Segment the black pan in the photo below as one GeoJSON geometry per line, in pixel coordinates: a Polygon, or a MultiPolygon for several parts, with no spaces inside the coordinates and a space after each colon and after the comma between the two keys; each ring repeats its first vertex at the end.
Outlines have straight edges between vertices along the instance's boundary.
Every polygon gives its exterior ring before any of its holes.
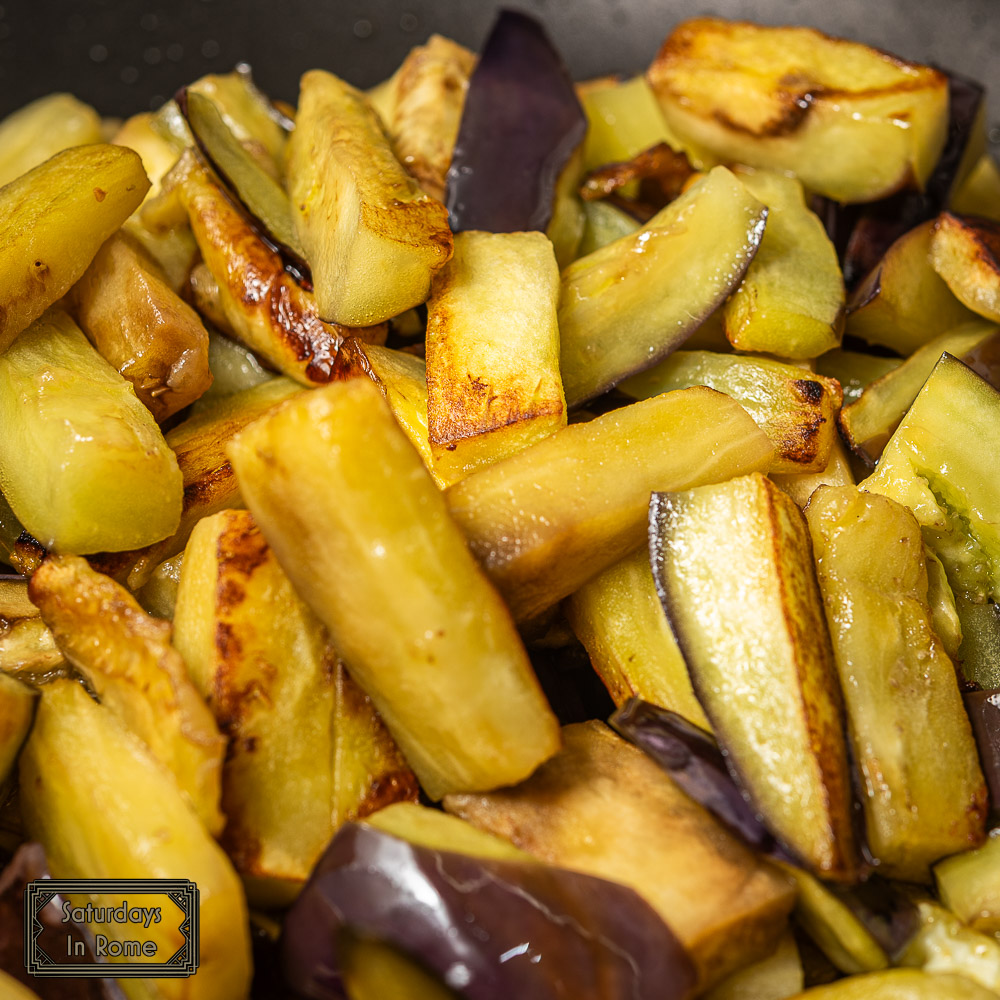
{"type": "MultiPolygon", "coordinates": [[[[0,0],[0,117],[42,94],[67,89],[109,115],[125,115],[158,106],[181,85],[207,72],[229,70],[239,61],[249,61],[262,88],[274,97],[295,100],[299,74],[313,67],[328,68],[359,86],[368,87],[391,73],[410,48],[435,30],[477,49],[500,4],[487,0],[180,0],[146,3],[139,0],[0,0]]],[[[673,23],[689,15],[714,14],[772,23],[801,23],[874,44],[915,60],[930,61],[984,81],[993,97],[992,142],[1000,142],[1000,59],[1000,0],[716,0],[707,4],[690,0],[511,0],[507,3],[541,15],[577,78],[644,69],[673,23]]]]}

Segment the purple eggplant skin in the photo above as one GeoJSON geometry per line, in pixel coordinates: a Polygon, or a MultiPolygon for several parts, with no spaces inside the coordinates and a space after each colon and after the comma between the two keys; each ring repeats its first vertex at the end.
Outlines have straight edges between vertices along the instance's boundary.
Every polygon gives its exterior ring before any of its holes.
{"type": "Polygon", "coordinates": [[[470,81],[446,183],[446,200],[452,231],[479,230],[494,232],[545,231],[550,220],[558,177],[586,134],[586,119],[568,71],[540,23],[529,15],[511,10],[502,10],[485,44],[470,81]]]}
{"type": "Polygon", "coordinates": [[[611,716],[609,723],[621,735],[642,750],[664,769],[681,789],[751,847],[766,855],[794,864],[801,864],[773,835],[747,799],[728,766],[727,758],[712,735],[674,712],[633,697],[611,716]]]}
{"type": "Polygon", "coordinates": [[[945,147],[923,191],[903,190],[875,203],[842,205],[820,196],[814,199],[813,208],[823,222],[841,260],[845,283],[849,289],[870,272],[897,238],[921,223],[934,217],[948,205],[968,147],[975,139],[975,130],[981,127],[980,115],[985,95],[984,86],[973,80],[943,69],[949,79],[949,127],[945,147]]]}
{"type": "Polygon", "coordinates": [[[964,700],[978,747],[983,771],[989,791],[992,812],[994,816],[1000,813],[1000,690],[971,692],[964,695],[964,700]]]}
{"type": "Polygon", "coordinates": [[[499,861],[421,847],[361,824],[347,824],[333,839],[285,920],[282,945],[286,981],[298,995],[315,1000],[339,1000],[345,996],[338,970],[338,941],[344,930],[389,944],[419,962],[465,1000],[688,1000],[696,988],[696,973],[689,955],[657,914],[634,890],[605,880],[535,862],[499,861]]]}

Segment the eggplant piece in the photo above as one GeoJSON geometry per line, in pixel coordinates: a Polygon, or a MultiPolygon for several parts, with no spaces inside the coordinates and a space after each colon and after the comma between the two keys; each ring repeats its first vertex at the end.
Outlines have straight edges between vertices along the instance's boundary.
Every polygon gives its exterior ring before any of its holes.
{"type": "Polygon", "coordinates": [[[662,609],[652,578],[647,550],[639,549],[587,582],[564,603],[564,613],[577,637],[585,646],[592,665],[618,707],[635,697],[676,712],[695,725],[707,730],[710,725],[693,691],[687,668],[662,609]]]}
{"type": "MultiPolygon", "coordinates": [[[[93,700],[77,681],[59,680],[43,686],[34,725],[20,758],[20,793],[26,833],[43,846],[54,879],[190,879],[199,889],[199,968],[192,977],[154,980],[122,979],[118,984],[130,1000],[246,1000],[251,980],[250,935],[244,891],[232,866],[179,791],[173,777],[107,709],[93,700]]],[[[143,930],[143,937],[155,941],[158,956],[170,957],[186,942],[177,923],[165,918],[143,930]]],[[[73,899],[74,904],[119,905],[123,897],[98,893],[73,899]]],[[[90,926],[112,938],[121,933],[121,925],[90,926]]],[[[114,963],[105,968],[114,976],[114,963]]]]}
{"type": "Polygon", "coordinates": [[[149,200],[159,193],[162,180],[179,158],[179,152],[174,144],[163,138],[154,128],[152,124],[154,116],[153,112],[142,112],[134,115],[124,121],[111,140],[114,145],[125,146],[132,149],[140,155],[143,167],[151,183],[145,200],[149,200]]]}
{"type": "Polygon", "coordinates": [[[851,350],[836,349],[825,354],[815,360],[815,372],[838,380],[843,392],[843,405],[846,407],[857,400],[866,386],[899,366],[902,359],[895,357],[884,357],[851,350]]]}
{"type": "Polygon", "coordinates": [[[927,221],[903,234],[889,247],[879,262],[854,291],[848,305],[846,333],[872,344],[885,346],[904,355],[910,354],[944,331],[975,320],[975,315],[958,300],[931,265],[930,256],[934,223],[927,221]]]}
{"type": "Polygon", "coordinates": [[[772,955],[735,973],[704,995],[704,1000],[784,1000],[800,993],[804,987],[804,969],[794,935],[787,932],[772,955]]]}
{"type": "MultiPolygon", "coordinates": [[[[315,998],[339,998],[351,986],[353,949],[339,947],[345,933],[390,945],[454,992],[445,994],[477,1000],[500,996],[536,1000],[579,997],[685,1000],[693,995],[695,971],[685,950],[656,913],[634,890],[587,874],[555,868],[519,856],[505,857],[495,848],[482,854],[466,834],[453,844],[451,828],[441,827],[430,844],[367,825],[349,825],[335,838],[285,922],[283,943],[286,978],[296,991],[315,998]]],[[[422,997],[426,994],[399,991],[398,996],[422,997]]]]}
{"type": "Polygon", "coordinates": [[[926,881],[930,864],[945,856],[983,843],[988,796],[953,664],[932,629],[923,541],[918,523],[908,509],[890,499],[848,487],[821,487],[813,496],[806,511],[818,578],[843,692],[854,759],[861,772],[867,843],[881,874],[906,881],[926,881]],[[879,560],[871,560],[871,552],[881,552],[879,560]]]}
{"type": "Polygon", "coordinates": [[[774,448],[742,407],[729,397],[703,386],[663,394],[567,427],[519,453],[475,473],[447,489],[448,512],[465,534],[470,548],[506,600],[516,620],[527,621],[578,589],[589,579],[642,545],[645,513],[651,489],[680,489],[770,467],[774,448]]]}
{"type": "Polygon", "coordinates": [[[854,486],[855,479],[848,453],[839,437],[834,440],[827,467],[818,473],[770,474],[769,478],[787,494],[788,494],[800,509],[805,509],[813,492],[821,485],[840,486],[854,486]]]}
{"type": "Polygon", "coordinates": [[[431,973],[416,959],[408,957],[394,947],[343,930],[338,945],[338,958],[344,991],[349,1000],[456,1000],[457,994],[431,973]]]}
{"type": "Polygon", "coordinates": [[[103,245],[71,294],[79,324],[97,350],[133,387],[138,397],[160,423],[201,397],[213,382],[209,364],[209,335],[196,312],[173,292],[155,261],[135,239],[119,231],[103,245]]]}
{"type": "Polygon", "coordinates": [[[0,718],[3,722],[0,726],[0,783],[6,782],[16,764],[20,750],[30,730],[34,718],[38,690],[5,673],[0,673],[0,718]]]}
{"type": "Polygon", "coordinates": [[[566,425],[566,409],[560,373],[557,316],[559,277],[553,246],[545,235],[537,232],[499,233],[467,231],[455,235],[453,258],[434,277],[429,298],[426,342],[427,416],[429,438],[438,478],[450,485],[481,466],[489,465],[519,451],[566,425]]]}
{"type": "Polygon", "coordinates": [[[714,169],[632,235],[621,238],[570,265],[563,273],[559,317],[563,385],[570,410],[611,388],[627,376],[649,368],[679,346],[739,284],[761,242],[767,210],[726,168],[714,169]]]}
{"type": "Polygon", "coordinates": [[[159,564],[144,585],[136,591],[135,596],[142,607],[154,617],[172,622],[175,610],[177,590],[184,556],[183,551],[159,564]]]}
{"type": "Polygon", "coordinates": [[[214,720],[189,677],[187,667],[170,642],[171,629],[167,623],[150,617],[123,587],[89,567],[85,561],[77,557],[49,556],[33,576],[28,591],[66,659],[79,670],[101,701],[149,750],[150,754],[168,770],[208,831],[217,835],[224,821],[219,809],[220,783],[224,743],[214,720]]]}
{"type": "MultiPolygon", "coordinates": [[[[203,412],[212,407],[220,400],[259,385],[276,377],[276,373],[263,367],[253,351],[222,333],[211,329],[208,338],[208,360],[213,379],[211,387],[200,397],[192,411],[191,416],[203,412]]],[[[192,273],[192,287],[195,280],[192,273]]]]}
{"type": "Polygon", "coordinates": [[[813,568],[808,530],[799,509],[779,488],[758,473],[680,493],[653,493],[649,519],[651,565],[660,597],[690,671],[694,687],[720,741],[751,800],[776,836],[813,870],[837,881],[856,880],[859,864],[852,822],[851,782],[841,716],[842,706],[831,648],[813,568]]]}
{"type": "Polygon", "coordinates": [[[566,727],[563,731],[563,750],[521,785],[487,794],[448,796],[445,809],[545,861],[631,886],[653,906],[691,955],[697,968],[700,989],[716,983],[738,968],[769,955],[780,938],[793,898],[787,879],[729,833],[705,809],[687,796],[652,760],[597,721],[566,727]]]}
{"type": "Polygon", "coordinates": [[[53,93],[29,103],[0,121],[0,187],[4,186],[63,150],[73,147],[99,143],[102,139],[100,117],[94,109],[67,93],[53,93]]]}
{"type": "Polygon", "coordinates": [[[797,1000],[944,1000],[995,1000],[996,994],[963,975],[938,972],[929,973],[913,969],[893,969],[846,978],[831,984],[807,989],[797,1000]]]}
{"type": "Polygon", "coordinates": [[[858,399],[842,409],[839,416],[839,424],[846,440],[856,455],[872,468],[942,354],[947,352],[968,363],[974,355],[979,361],[980,373],[994,384],[1000,384],[1000,329],[983,321],[974,319],[933,339],[919,348],[901,364],[866,386],[858,399]]]}
{"type": "Polygon", "coordinates": [[[774,172],[737,168],[736,175],[750,193],[768,207],[767,224],[758,250],[741,283],[722,308],[726,336],[736,350],[767,352],[791,359],[810,359],[840,346],[845,300],[844,285],[835,251],[819,219],[807,207],[802,186],[796,179],[774,172]]]}
{"type": "Polygon", "coordinates": [[[766,358],[719,354],[706,351],[675,351],[658,365],[619,384],[619,391],[638,399],[675,389],[704,385],[730,395],[742,405],[775,446],[776,456],[769,470],[773,473],[820,472],[826,468],[837,435],[836,418],[843,398],[839,383],[822,376],[808,376],[799,368],[766,358]]]}
{"type": "Polygon", "coordinates": [[[710,733],[692,724],[676,713],[633,698],[612,716],[610,723],[620,734],[645,752],[667,772],[678,786],[747,844],[759,852],[795,863],[794,859],[777,842],[734,780],[723,753],[710,733]]]}
{"type": "Polygon", "coordinates": [[[681,194],[687,182],[694,172],[686,156],[673,150],[666,142],[660,142],[622,162],[611,162],[589,172],[580,187],[580,195],[585,202],[610,197],[622,197],[616,193],[630,186],[638,186],[637,199],[624,199],[632,213],[641,213],[643,223],[681,194]]]}
{"type": "Polygon", "coordinates": [[[40,684],[58,676],[65,676],[74,672],[66,663],[51,631],[40,618],[23,618],[0,627],[0,671],[29,684],[40,684]]]}
{"type": "Polygon", "coordinates": [[[964,702],[976,741],[985,777],[988,785],[994,814],[1000,811],[1000,690],[967,692],[964,696],[964,702]]]}
{"type": "Polygon", "coordinates": [[[959,301],[975,313],[993,322],[1000,322],[1000,224],[986,219],[965,218],[943,211],[934,224],[929,254],[932,267],[944,280],[959,301]]]}
{"type": "Polygon", "coordinates": [[[290,255],[293,264],[306,276],[309,272],[304,259],[305,255],[293,221],[290,201],[281,185],[243,146],[226,125],[219,110],[211,99],[195,90],[182,89],[174,98],[191,131],[199,150],[213,169],[283,254],[290,255]]]}
{"type": "Polygon", "coordinates": [[[87,553],[128,550],[162,540],[176,530],[181,515],[182,479],[175,456],[149,411],[137,398],[131,385],[97,353],[67,314],[53,309],[34,322],[0,357],[0,486],[18,519],[44,547],[62,552],[87,553]]]}
{"type": "Polygon", "coordinates": [[[907,186],[924,187],[945,145],[948,126],[948,79],[934,68],[910,63],[858,43],[831,37],[809,28],[773,27],[701,17],[675,26],[647,73],[669,126],[695,156],[794,173],[808,189],[842,202],[871,201],[907,186]]]}
{"type": "Polygon", "coordinates": [[[149,186],[139,155],[123,147],[98,144],[65,150],[0,189],[0,318],[0,351],[6,350],[16,337],[68,291],[86,269],[104,241],[115,232],[142,201],[149,186]]]}
{"type": "Polygon", "coordinates": [[[289,143],[287,185],[297,231],[311,268],[319,314],[327,321],[355,326],[377,325],[426,300],[433,274],[450,259],[453,239],[442,204],[424,193],[396,159],[377,116],[360,92],[333,75],[316,69],[302,76],[296,128],[289,143]]]}
{"type": "Polygon", "coordinates": [[[1000,485],[992,467],[983,464],[983,443],[994,440],[1000,417],[1000,392],[956,358],[946,353],[941,357],[884,450],[875,472],[859,485],[862,490],[883,494],[910,508],[923,529],[924,540],[944,565],[956,597],[980,604],[1000,596],[1000,485]]]}
{"type": "Polygon", "coordinates": [[[584,229],[578,249],[579,256],[584,257],[618,239],[634,233],[640,224],[620,209],[605,201],[584,202],[583,208],[585,220],[584,229]]]}
{"type": "Polygon", "coordinates": [[[919,915],[919,927],[897,962],[902,966],[920,968],[928,972],[958,975],[978,983],[989,990],[994,996],[1000,994],[1000,942],[996,937],[975,931],[964,925],[958,917],[930,898],[914,896],[919,915]]]}
{"type": "Polygon", "coordinates": [[[995,602],[976,603],[953,591],[956,609],[959,618],[962,637],[956,659],[961,668],[961,674],[965,681],[975,689],[992,690],[1000,688],[1000,609],[995,602]]]}
{"type": "MultiPolygon", "coordinates": [[[[338,726],[334,724],[336,657],[322,625],[297,596],[248,511],[227,510],[199,521],[186,548],[174,618],[173,641],[227,740],[228,747],[222,775],[222,807],[227,824],[219,840],[243,878],[251,902],[258,906],[286,905],[294,899],[335,831],[333,803],[353,791],[357,811],[377,786],[385,800],[416,795],[416,782],[396,751],[378,773],[369,773],[351,789],[334,789],[338,726]]],[[[367,708],[360,691],[353,700],[355,711],[367,708]]],[[[383,728],[380,735],[395,749],[383,728]]]]}
{"type": "Polygon", "coordinates": [[[1000,222],[1000,168],[991,153],[984,153],[965,181],[946,207],[957,214],[981,217],[1000,222]]]}
{"type": "MultiPolygon", "coordinates": [[[[933,870],[939,895],[944,905],[975,931],[995,935],[1000,931],[1000,835],[994,833],[981,848],[959,854],[938,863],[933,870]]],[[[989,727],[991,743],[980,742],[986,769],[992,766],[995,780],[1000,748],[1000,728],[995,717],[1000,714],[998,694],[986,695],[994,701],[969,702],[973,696],[966,696],[974,726],[989,727]]]]}
{"type": "Polygon", "coordinates": [[[552,215],[558,179],[585,135],[587,122],[566,68],[539,21],[523,12],[502,9],[486,41],[470,80],[446,182],[446,202],[452,231],[479,230],[492,232],[545,231],[552,215]]]}
{"type": "Polygon", "coordinates": [[[353,378],[304,395],[245,429],[228,448],[244,499],[298,593],[329,629],[333,644],[373,702],[428,795],[434,800],[451,791],[488,789],[522,780],[558,749],[558,725],[544,698],[505,605],[475,562],[445,502],[376,386],[366,379],[353,378]],[[369,627],[376,616],[381,627],[369,627]]]}
{"type": "Polygon", "coordinates": [[[430,196],[444,202],[446,178],[459,128],[470,77],[476,63],[476,55],[464,46],[434,33],[425,45],[413,47],[378,98],[369,93],[369,101],[375,106],[392,141],[397,157],[430,196]]]}
{"type": "Polygon", "coordinates": [[[138,591],[163,561],[182,552],[194,527],[201,518],[225,509],[243,505],[238,482],[224,451],[228,443],[241,429],[281,403],[302,391],[300,386],[288,379],[274,378],[258,386],[219,400],[215,406],[178,424],[167,433],[166,442],[176,457],[183,479],[183,501],[180,522],[176,531],[161,541],[129,552],[97,555],[90,560],[95,568],[126,584],[131,591],[138,591]]]}

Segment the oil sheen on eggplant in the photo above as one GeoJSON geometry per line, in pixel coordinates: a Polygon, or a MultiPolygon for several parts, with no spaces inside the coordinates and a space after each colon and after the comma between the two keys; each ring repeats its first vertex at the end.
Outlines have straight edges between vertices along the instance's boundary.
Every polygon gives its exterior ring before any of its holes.
{"type": "Polygon", "coordinates": [[[567,69],[538,20],[517,11],[502,10],[489,36],[471,78],[447,180],[446,200],[452,231],[479,230],[498,232],[545,230],[551,217],[559,176],[586,133],[586,119],[567,69]]]}
{"type": "Polygon", "coordinates": [[[344,997],[337,942],[345,931],[384,942],[419,960],[461,997],[476,1000],[516,997],[520,1000],[618,1000],[682,1000],[692,995],[696,977],[690,958],[662,920],[632,889],[598,878],[537,863],[477,857],[412,844],[366,825],[349,824],[335,837],[285,921],[283,952],[287,980],[300,995],[321,1000],[344,997]]]}

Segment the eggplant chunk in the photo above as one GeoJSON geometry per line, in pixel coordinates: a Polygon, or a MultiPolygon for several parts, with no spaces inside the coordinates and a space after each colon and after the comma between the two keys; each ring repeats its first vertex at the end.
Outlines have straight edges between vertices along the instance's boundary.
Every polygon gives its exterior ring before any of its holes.
{"type": "Polygon", "coordinates": [[[103,554],[91,560],[95,567],[127,585],[130,590],[136,591],[144,585],[163,561],[182,552],[196,523],[202,518],[225,509],[243,506],[239,486],[225,450],[229,442],[238,431],[280,403],[302,391],[300,386],[286,378],[277,378],[220,400],[210,409],[190,417],[167,433],[166,442],[176,456],[183,483],[182,511],[177,529],[162,541],[123,553],[103,554]]]}
{"type": "Polygon", "coordinates": [[[831,984],[815,987],[797,995],[791,1000],[994,1000],[997,994],[962,975],[937,972],[930,973],[912,969],[892,969],[843,979],[831,984]]]}
{"type": "Polygon", "coordinates": [[[814,365],[817,373],[836,379],[840,382],[843,393],[845,406],[857,400],[866,386],[900,365],[902,359],[895,357],[882,357],[856,351],[836,349],[816,359],[814,365]]]}
{"type": "Polygon", "coordinates": [[[12,621],[8,620],[0,623],[0,672],[7,674],[30,683],[40,683],[51,676],[64,675],[66,671],[66,664],[50,630],[39,617],[24,617],[12,621]]]}
{"type": "Polygon", "coordinates": [[[344,339],[357,331],[322,322],[313,294],[304,290],[286,270],[282,258],[263,241],[199,160],[192,158],[182,164],[181,199],[188,212],[192,229],[205,263],[218,284],[218,303],[234,336],[273,365],[279,371],[306,386],[324,384],[332,379],[338,348],[344,339]]]}
{"type": "Polygon", "coordinates": [[[839,419],[841,429],[852,450],[872,468],[944,351],[962,359],[978,349],[977,357],[984,358],[989,355],[992,364],[981,373],[991,369],[995,382],[1000,383],[1000,331],[996,326],[975,319],[932,339],[899,365],[864,388],[859,398],[841,411],[839,419]]]}
{"type": "Polygon", "coordinates": [[[99,143],[102,138],[100,117],[94,109],[67,93],[53,93],[29,103],[0,121],[0,188],[58,153],[72,147],[99,143]]]}
{"type": "Polygon", "coordinates": [[[956,597],[979,604],[1000,598],[1000,486],[992,464],[983,461],[985,443],[994,441],[1000,421],[1000,393],[965,364],[944,353],[885,448],[875,472],[859,485],[861,489],[884,495],[910,508],[921,526],[925,542],[943,563],[956,597]]]}
{"type": "Polygon", "coordinates": [[[479,471],[450,487],[446,494],[449,510],[467,537],[470,548],[507,601],[517,621],[528,620],[572,593],[589,579],[641,546],[650,491],[685,488],[769,468],[774,448],[742,407],[728,396],[702,386],[663,394],[603,415],[589,422],[571,425],[512,457],[479,471]]]}
{"type": "Polygon", "coordinates": [[[967,308],[993,322],[1000,322],[1000,224],[987,219],[965,218],[944,211],[934,224],[930,250],[930,259],[934,269],[944,280],[957,298],[967,308]]]}
{"type": "Polygon", "coordinates": [[[162,179],[178,160],[178,151],[172,143],[161,136],[153,126],[154,114],[150,112],[143,112],[132,116],[124,121],[112,139],[113,144],[128,147],[138,153],[142,161],[143,168],[151,182],[151,186],[146,196],[147,200],[155,196],[159,191],[162,179]]]}
{"type": "Polygon", "coordinates": [[[77,321],[99,352],[134,388],[138,397],[160,423],[198,398],[211,386],[212,376],[208,361],[208,334],[198,315],[170,289],[158,267],[137,241],[121,232],[107,240],[73,291],[77,321]]]}
{"type": "Polygon", "coordinates": [[[1000,167],[991,153],[987,152],[982,155],[955,194],[948,207],[957,214],[976,216],[1000,222],[1000,167]]]}
{"type": "Polygon", "coordinates": [[[170,643],[170,624],[149,616],[129,593],[111,579],[91,569],[82,558],[50,555],[32,577],[29,593],[65,657],[81,672],[106,707],[149,748],[150,753],[172,773],[179,787],[209,831],[217,834],[223,823],[219,810],[220,780],[224,742],[211,715],[191,681],[183,660],[170,643]]]}
{"type": "Polygon", "coordinates": [[[46,548],[75,554],[125,550],[157,542],[176,530],[180,516],[182,483],[177,461],[150,413],[136,397],[131,385],[93,349],[75,323],[64,313],[53,309],[34,322],[0,357],[0,488],[22,525],[46,548]]]}
{"type": "Polygon", "coordinates": [[[704,1000],[785,1000],[801,991],[804,983],[804,971],[798,948],[793,933],[787,932],[772,955],[733,974],[704,995],[704,1000]]]}
{"type": "Polygon", "coordinates": [[[413,47],[387,85],[386,102],[379,111],[398,158],[429,196],[443,202],[445,195],[445,181],[460,123],[469,79],[476,61],[476,55],[464,46],[434,33],[425,45],[413,47]]]}
{"type": "Polygon", "coordinates": [[[1000,930],[1000,836],[992,836],[981,848],[957,854],[938,863],[933,870],[940,898],[946,907],[972,928],[986,934],[996,935],[1000,930]]]}
{"type": "MultiPolygon", "coordinates": [[[[76,681],[57,680],[43,688],[33,730],[20,758],[20,801],[28,835],[42,844],[53,878],[192,879],[199,889],[200,966],[193,978],[118,980],[128,1000],[244,1000],[250,989],[251,962],[248,914],[242,886],[227,858],[202,825],[170,775],[104,706],[97,704],[76,681]]],[[[177,923],[165,918],[143,930],[143,937],[155,941],[158,956],[169,957],[184,943],[177,923]]],[[[89,899],[96,905],[120,905],[122,897],[95,895],[89,899]]],[[[121,935],[121,925],[91,926],[113,939],[121,935]]],[[[87,898],[73,900],[76,905],[85,905],[87,898]]]]}
{"type": "Polygon", "coordinates": [[[960,302],[932,266],[930,255],[934,230],[934,220],[929,220],[899,237],[888,249],[880,261],[853,292],[848,307],[846,333],[870,343],[888,347],[904,355],[909,355],[936,336],[975,319],[975,315],[960,302]]]}
{"type": "Polygon", "coordinates": [[[841,700],[822,604],[813,569],[808,530],[799,509],[775,484],[757,474],[677,493],[653,493],[649,514],[650,548],[654,579],[702,705],[746,790],[774,834],[815,871],[833,880],[852,881],[858,873],[858,857],[852,825],[851,783],[841,717],[841,700]]]}
{"type": "Polygon", "coordinates": [[[635,697],[678,713],[695,725],[708,730],[710,725],[694,693],[686,665],[663,611],[653,580],[647,550],[639,549],[586,583],[564,603],[564,612],[573,630],[586,649],[592,664],[618,707],[635,697]]]}
{"type": "Polygon", "coordinates": [[[962,701],[953,664],[932,629],[923,541],[916,519],[905,507],[887,498],[848,487],[820,487],[813,496],[806,511],[820,587],[845,702],[853,758],[861,771],[867,842],[882,875],[906,881],[926,881],[930,865],[942,857],[983,843],[988,800],[972,732],[962,701]]]}
{"type": "Polygon", "coordinates": [[[809,28],[765,26],[700,17],[678,25],[664,43],[647,74],[671,129],[697,158],[737,162],[795,174],[808,189],[840,202],[869,202],[909,186],[924,187],[945,145],[949,110],[948,77],[943,73],[859,44],[831,37],[809,28]]]}
{"type": "Polygon", "coordinates": [[[245,429],[228,447],[243,497],[297,591],[329,629],[335,647],[378,710],[428,795],[436,799],[451,791],[489,789],[521,780],[558,749],[558,725],[544,698],[505,606],[473,559],[438,490],[377,389],[369,380],[356,377],[304,395],[245,429]]]}
{"type": "Polygon", "coordinates": [[[31,727],[35,713],[37,690],[25,683],[4,673],[0,673],[0,782],[6,783],[16,764],[18,755],[31,727]]]}
{"type": "Polygon", "coordinates": [[[446,809],[486,831],[505,838],[544,861],[622,883],[636,890],[661,916],[695,960],[702,988],[767,955],[779,941],[794,896],[786,879],[721,827],[701,806],[690,800],[653,761],[596,721],[564,728],[564,749],[520,786],[483,795],[455,795],[445,798],[446,809]]]}
{"type": "Polygon", "coordinates": [[[302,76],[298,116],[288,150],[288,186],[296,226],[311,267],[319,314],[328,321],[355,326],[368,326],[380,323],[426,300],[433,274],[450,259],[453,243],[444,205],[424,193],[395,158],[377,116],[360,92],[330,73],[315,69],[302,76]]]}
{"type": "Polygon", "coordinates": [[[820,472],[826,468],[837,436],[836,421],[842,398],[842,390],[834,379],[806,374],[800,368],[769,359],[719,354],[707,351],[677,351],[658,365],[621,383],[619,390],[630,397],[641,399],[670,390],[704,385],[730,395],[742,405],[775,446],[776,456],[771,468],[771,473],[820,472]]]}
{"type": "Polygon", "coordinates": [[[558,320],[561,343],[561,369],[567,404],[572,408],[604,392],[629,375],[648,368],[676,349],[740,282],[761,241],[767,210],[728,170],[720,166],[709,173],[637,230],[572,263],[563,272],[558,320]]]}
{"type": "Polygon", "coordinates": [[[123,147],[98,144],[65,150],[0,189],[0,352],[8,347],[15,337],[69,290],[82,275],[104,241],[116,231],[141,202],[150,185],[138,154],[123,147]]]}
{"type": "Polygon", "coordinates": [[[779,173],[741,168],[735,174],[751,194],[767,206],[767,225],[759,247],[740,285],[722,308],[726,336],[737,350],[765,352],[792,359],[813,358],[840,345],[846,294],[836,252],[818,217],[807,207],[801,182],[779,173]]]}
{"type": "Polygon", "coordinates": [[[362,815],[398,797],[416,796],[416,782],[395,750],[374,773],[369,766],[371,754],[363,756],[360,779],[336,789],[336,769],[349,774],[355,747],[344,744],[340,721],[349,727],[358,715],[373,744],[396,750],[360,691],[351,700],[350,681],[342,672],[323,626],[296,594],[248,511],[228,510],[199,521],[186,548],[174,617],[174,643],[229,743],[222,776],[222,807],[227,823],[220,840],[246,884],[255,905],[286,905],[299,891],[335,830],[337,816],[362,815]],[[335,719],[335,706],[347,702],[346,709],[335,719]]]}
{"type": "Polygon", "coordinates": [[[434,278],[428,308],[426,349],[428,435],[440,479],[453,483],[483,465],[492,464],[549,435],[567,423],[559,364],[559,331],[556,318],[559,289],[559,276],[552,244],[544,234],[536,232],[500,233],[469,231],[455,235],[454,256],[434,278]]]}
{"type": "Polygon", "coordinates": [[[800,509],[804,509],[815,489],[822,485],[840,486],[855,485],[855,479],[847,451],[838,436],[833,443],[828,464],[821,472],[813,473],[771,474],[770,477],[783,491],[789,495],[800,509]]]}

